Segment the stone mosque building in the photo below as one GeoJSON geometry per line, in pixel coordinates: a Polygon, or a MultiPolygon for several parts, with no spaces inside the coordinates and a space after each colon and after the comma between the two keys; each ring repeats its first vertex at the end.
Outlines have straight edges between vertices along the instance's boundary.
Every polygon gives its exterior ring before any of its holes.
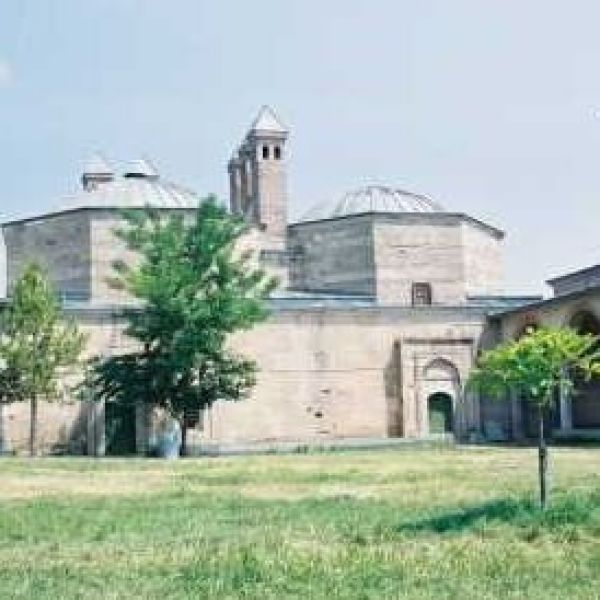
{"type": "MultiPolygon", "coordinates": [[[[258,382],[250,398],[236,403],[219,402],[203,413],[190,417],[188,438],[194,451],[209,451],[255,445],[263,447],[391,438],[424,438],[443,435],[469,441],[522,439],[531,432],[528,404],[519,397],[500,403],[465,392],[464,384],[479,352],[502,340],[517,336],[528,326],[544,324],[568,325],[600,334],[600,265],[550,281],[555,296],[547,300],[530,297],[509,297],[502,294],[502,231],[467,214],[447,211],[428,197],[389,186],[375,185],[357,189],[311,210],[297,223],[287,221],[287,130],[270,107],[263,107],[228,164],[231,212],[242,215],[252,227],[242,243],[253,249],[261,265],[278,276],[281,284],[269,302],[271,314],[266,322],[233,338],[235,348],[258,361],[258,382]]],[[[131,259],[114,235],[123,208],[157,207],[167,213],[192,211],[202,197],[164,178],[148,160],[135,161],[119,176],[107,162],[97,156],[84,168],[81,190],[46,213],[3,223],[8,299],[11,287],[29,261],[35,260],[45,266],[66,310],[88,336],[88,355],[106,355],[126,351],[131,342],[124,336],[120,310],[132,301],[107,283],[115,258],[131,259]]],[[[70,399],[66,391],[62,400],[40,407],[41,442],[48,451],[66,451],[98,455],[149,451],[155,438],[154,421],[141,405],[136,410],[70,399]]],[[[600,395],[593,384],[581,384],[574,397],[557,398],[553,424],[556,435],[595,435],[600,429],[600,395]]],[[[3,406],[2,435],[16,451],[25,446],[29,429],[27,405],[3,406]]]]}

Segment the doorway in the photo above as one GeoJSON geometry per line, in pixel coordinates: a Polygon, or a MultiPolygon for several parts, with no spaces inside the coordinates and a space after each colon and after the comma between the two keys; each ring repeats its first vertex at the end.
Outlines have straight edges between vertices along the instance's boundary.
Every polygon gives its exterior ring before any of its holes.
{"type": "Polygon", "coordinates": [[[123,404],[112,402],[106,402],[105,407],[105,423],[106,455],[128,455],[135,454],[136,450],[136,438],[135,433],[136,413],[134,405],[123,404]]]}
{"type": "Polygon", "coordinates": [[[449,434],[453,433],[453,416],[452,397],[448,394],[444,392],[437,392],[429,396],[428,401],[428,413],[429,435],[449,434]]]}

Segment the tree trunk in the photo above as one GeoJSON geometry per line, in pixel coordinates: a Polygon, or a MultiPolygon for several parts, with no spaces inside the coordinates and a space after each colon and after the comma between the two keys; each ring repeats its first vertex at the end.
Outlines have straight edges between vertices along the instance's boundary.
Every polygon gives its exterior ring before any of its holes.
{"type": "Polygon", "coordinates": [[[187,453],[187,432],[185,412],[184,410],[184,415],[180,421],[181,435],[181,439],[180,456],[185,457],[187,453]]]}
{"type": "Polygon", "coordinates": [[[548,456],[548,451],[545,437],[544,426],[544,411],[541,406],[538,411],[539,428],[538,447],[539,477],[540,501],[541,508],[545,509],[547,501],[547,478],[548,456]]]}
{"type": "Polygon", "coordinates": [[[34,394],[31,399],[30,404],[30,433],[29,448],[31,457],[37,456],[37,398],[34,394]]]}
{"type": "Polygon", "coordinates": [[[7,405],[3,403],[0,403],[0,455],[3,455],[9,453],[10,449],[8,434],[6,413],[7,405]]]}

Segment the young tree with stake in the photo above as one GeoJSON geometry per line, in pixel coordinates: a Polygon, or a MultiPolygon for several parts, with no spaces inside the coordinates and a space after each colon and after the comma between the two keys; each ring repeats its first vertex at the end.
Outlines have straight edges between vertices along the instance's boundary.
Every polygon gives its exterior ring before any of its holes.
{"type": "Polygon", "coordinates": [[[547,474],[548,456],[545,426],[545,418],[553,408],[555,396],[559,393],[572,393],[577,376],[589,379],[600,375],[600,352],[597,338],[589,334],[582,335],[571,329],[540,328],[528,330],[525,335],[517,340],[510,341],[482,354],[470,376],[468,386],[501,399],[507,399],[512,392],[522,395],[537,408],[538,432],[538,452],[540,499],[542,509],[547,505],[547,474]]]}

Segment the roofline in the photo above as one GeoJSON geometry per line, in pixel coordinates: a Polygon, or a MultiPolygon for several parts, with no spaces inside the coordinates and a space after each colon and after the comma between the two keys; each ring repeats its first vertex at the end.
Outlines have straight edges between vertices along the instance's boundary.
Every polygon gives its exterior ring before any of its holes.
{"type": "MultiPolygon", "coordinates": [[[[115,205],[108,205],[106,206],[84,206],[51,211],[42,213],[35,216],[13,219],[0,223],[0,227],[4,227],[28,222],[43,220],[48,218],[61,216],[82,211],[91,211],[114,210],[124,211],[139,210],[146,210],[147,207],[137,206],[130,207],[115,205]]],[[[163,211],[193,211],[197,207],[154,207],[150,204],[150,208],[163,211]]]]}
{"type": "MultiPolygon", "coordinates": [[[[385,313],[396,312],[405,315],[439,315],[454,313],[476,315],[482,318],[496,318],[503,315],[529,309],[544,302],[532,303],[505,310],[495,310],[493,305],[477,304],[435,304],[423,306],[419,306],[392,304],[378,304],[374,302],[369,302],[370,298],[348,297],[328,298],[318,297],[309,298],[271,298],[266,301],[267,308],[271,313],[304,312],[316,311],[321,312],[341,312],[346,311],[381,312],[385,313]]],[[[80,302],[73,301],[62,304],[61,308],[64,313],[77,314],[92,314],[109,315],[122,314],[126,311],[136,311],[143,307],[138,303],[92,303],[84,301],[80,302]]],[[[10,302],[10,297],[2,297],[0,301],[0,308],[8,306],[10,302]]]]}
{"type": "MultiPolygon", "coordinates": [[[[266,300],[267,308],[271,314],[290,312],[308,312],[312,311],[325,312],[329,311],[336,312],[350,311],[387,312],[385,313],[396,312],[404,314],[423,314],[439,315],[456,312],[487,317],[491,307],[467,304],[416,306],[368,304],[359,305],[328,303],[299,306],[294,299],[290,299],[289,306],[283,306],[287,301],[280,299],[266,300]]],[[[132,311],[139,310],[141,306],[132,305],[110,304],[69,303],[62,306],[62,310],[66,313],[97,314],[121,314],[125,311],[132,311]]]]}
{"type": "MultiPolygon", "coordinates": [[[[298,221],[286,224],[288,228],[324,222],[328,222],[367,216],[380,216],[397,219],[403,217],[410,216],[422,217],[428,219],[439,217],[452,217],[469,221],[490,231],[501,240],[505,237],[505,232],[465,213],[455,212],[405,212],[401,213],[391,212],[368,211],[364,212],[304,221],[298,221]]],[[[125,211],[136,210],[145,210],[147,207],[131,207],[115,205],[107,205],[105,206],[85,206],[48,211],[34,216],[13,219],[0,223],[0,227],[4,228],[8,226],[37,221],[53,217],[84,211],[121,210],[125,211]]],[[[171,211],[186,211],[195,210],[195,207],[152,207],[158,210],[171,211]]]]}
{"type": "Polygon", "coordinates": [[[595,292],[600,291],[600,282],[599,284],[580,290],[544,299],[517,307],[507,309],[492,313],[490,316],[498,317],[516,313],[546,306],[550,306],[561,302],[576,299],[582,297],[591,292],[595,292]]]}
{"type": "Polygon", "coordinates": [[[539,295],[528,295],[496,294],[484,295],[478,294],[480,295],[468,295],[467,298],[471,300],[483,300],[487,299],[494,300],[510,300],[521,301],[519,300],[528,301],[539,301],[543,300],[543,296],[539,295]]]}
{"type": "Polygon", "coordinates": [[[574,271],[569,272],[563,275],[556,276],[546,280],[546,284],[550,285],[569,278],[575,276],[582,275],[591,272],[600,268],[600,263],[590,266],[584,267],[574,271]]]}
{"type": "Polygon", "coordinates": [[[380,216],[397,219],[408,216],[413,217],[421,217],[427,219],[433,219],[441,217],[453,217],[468,221],[484,228],[490,231],[499,239],[503,239],[506,235],[504,231],[486,223],[465,213],[459,212],[416,212],[392,212],[370,211],[364,211],[345,215],[341,215],[303,221],[298,221],[288,224],[288,227],[293,227],[313,224],[323,222],[327,222],[366,216],[380,216]]]}

